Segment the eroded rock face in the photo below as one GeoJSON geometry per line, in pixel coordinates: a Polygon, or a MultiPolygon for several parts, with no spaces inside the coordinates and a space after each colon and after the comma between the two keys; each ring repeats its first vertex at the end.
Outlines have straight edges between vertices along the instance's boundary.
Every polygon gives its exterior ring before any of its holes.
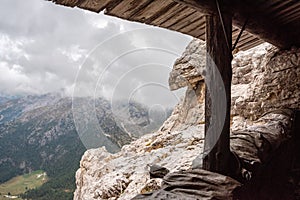
{"type": "MultiPolygon", "coordinates": [[[[204,83],[201,74],[205,64],[204,60],[199,61],[199,57],[204,57],[205,47],[203,43],[197,40],[193,40],[182,57],[177,60],[170,75],[170,88],[174,90],[182,87],[188,86],[185,97],[175,108],[172,114],[158,132],[146,135],[128,145],[125,145],[119,153],[111,154],[102,148],[88,150],[82,158],[79,169],[76,174],[76,182],[77,188],[75,192],[74,200],[118,199],[123,200],[131,199],[140,193],[150,192],[160,188],[162,180],[158,178],[150,179],[149,170],[149,165],[156,164],[169,169],[171,173],[190,168],[194,159],[202,152],[204,139],[204,83]]],[[[232,102],[232,130],[242,130],[254,124],[252,120],[259,118],[263,113],[275,109],[288,107],[299,108],[299,102],[295,100],[300,96],[299,86],[300,68],[300,49],[295,49],[288,51],[280,51],[268,44],[263,44],[249,51],[236,54],[233,61],[232,102]]]]}
{"type": "Polygon", "coordinates": [[[194,89],[190,87],[187,89],[185,97],[175,108],[172,114],[166,121],[160,129],[155,133],[145,135],[128,145],[123,146],[122,150],[115,154],[108,153],[104,148],[92,149],[85,152],[80,163],[80,168],[76,174],[76,184],[77,188],[74,195],[74,200],[114,199],[125,200],[131,199],[140,193],[146,193],[161,188],[162,178],[150,178],[149,167],[154,164],[165,167],[172,172],[189,169],[194,159],[203,151],[204,131],[204,115],[198,113],[203,113],[203,99],[201,97],[203,90],[203,84],[198,84],[194,89]]]}
{"type": "Polygon", "coordinates": [[[77,187],[74,199],[78,200],[107,199],[120,199],[127,200],[132,198],[141,192],[148,192],[160,187],[161,179],[150,179],[149,169],[148,165],[155,164],[166,167],[172,172],[180,170],[185,170],[189,168],[194,158],[202,151],[203,135],[203,124],[198,127],[191,127],[190,129],[182,131],[162,132],[160,131],[156,133],[146,135],[128,145],[125,145],[119,153],[115,154],[110,154],[103,148],[88,150],[82,158],[79,169],[76,174],[76,183],[77,187]]]}
{"type": "Polygon", "coordinates": [[[160,129],[160,130],[164,132],[181,131],[188,129],[192,127],[197,127],[204,123],[204,84],[201,82],[196,86],[192,88],[191,86],[187,87],[187,88],[184,99],[175,107],[172,114],[165,122],[160,129]]]}
{"type": "Polygon", "coordinates": [[[206,53],[205,42],[201,40],[195,39],[193,39],[191,43],[187,46],[185,51],[181,57],[176,60],[172,70],[170,74],[169,81],[170,90],[176,90],[183,87],[190,86],[195,86],[198,82],[203,80],[202,74],[205,66],[206,58],[206,53]]]}
{"type": "MultiPolygon", "coordinates": [[[[274,109],[293,108],[300,108],[299,100],[300,94],[300,49],[294,48],[291,50],[280,51],[275,47],[269,44],[265,43],[253,49],[235,54],[232,63],[233,72],[232,85],[232,116],[241,116],[245,118],[255,120],[263,114],[274,109]]],[[[195,39],[187,46],[186,50],[180,58],[176,60],[169,79],[170,90],[175,90],[187,86],[193,88],[199,81],[203,82],[204,78],[202,74],[205,68],[205,42],[195,39]]]]}
{"type": "Polygon", "coordinates": [[[232,115],[241,116],[250,119],[256,119],[265,113],[275,109],[292,108],[299,108],[300,104],[299,100],[300,94],[300,49],[294,49],[287,51],[280,51],[270,45],[262,45],[249,52],[244,52],[237,55],[233,62],[233,90],[239,87],[242,88],[238,91],[245,91],[244,95],[236,95],[232,100],[232,115]]]}
{"type": "Polygon", "coordinates": [[[104,148],[92,149],[87,151],[82,158],[79,169],[76,174],[76,183],[77,187],[73,200],[113,199],[128,200],[140,193],[146,193],[160,188],[162,179],[158,178],[150,179],[149,166],[155,164],[166,168],[173,172],[189,169],[194,159],[203,151],[204,131],[204,115],[198,113],[203,113],[203,98],[201,98],[201,92],[203,92],[203,84],[199,84],[196,90],[188,86],[185,97],[175,108],[172,114],[163,125],[158,132],[145,135],[133,142],[129,145],[125,145],[119,153],[113,154],[108,153],[104,148]]]}

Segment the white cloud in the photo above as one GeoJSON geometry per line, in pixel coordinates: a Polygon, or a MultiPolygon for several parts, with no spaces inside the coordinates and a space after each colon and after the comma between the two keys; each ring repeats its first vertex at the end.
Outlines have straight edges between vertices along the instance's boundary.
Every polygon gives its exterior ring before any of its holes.
{"type": "Polygon", "coordinates": [[[0,80],[0,91],[10,94],[19,93],[27,93],[28,91],[33,92],[33,89],[29,86],[31,81],[30,78],[23,74],[20,70],[21,66],[15,65],[9,66],[8,63],[2,61],[1,63],[0,61],[0,75],[1,73],[0,80]]]}
{"type": "Polygon", "coordinates": [[[19,58],[24,56],[28,61],[30,57],[23,49],[24,45],[27,45],[33,42],[32,40],[28,40],[24,38],[21,37],[21,38],[13,40],[6,34],[1,34],[0,37],[0,59],[3,60],[9,60],[11,61],[19,59],[19,58]]]}
{"type": "Polygon", "coordinates": [[[81,49],[79,45],[72,45],[68,48],[63,49],[59,48],[58,47],[58,51],[59,51],[68,58],[70,62],[76,62],[80,60],[81,59],[86,56],[87,52],[87,50],[83,49],[81,49]]]}
{"type": "MultiPolygon", "coordinates": [[[[156,82],[167,86],[168,75],[174,61],[191,39],[187,36],[158,28],[140,31],[145,25],[138,23],[133,23],[113,17],[82,10],[77,8],[69,8],[46,1],[34,0],[2,0],[0,10],[0,92],[8,92],[12,94],[37,93],[51,92],[65,88],[68,93],[76,86],[81,95],[89,95],[94,94],[95,88],[99,89],[98,93],[109,97],[116,94],[120,98],[125,97],[140,85],[150,82],[156,82]],[[145,70],[129,71],[136,67],[149,64],[156,63],[170,68],[158,70],[155,66],[151,71],[151,65],[145,70]],[[89,57],[80,70],[80,75],[77,81],[77,86],[74,82],[77,73],[89,52],[89,57]],[[97,87],[97,81],[104,70],[106,74],[97,87]],[[120,59],[121,53],[133,51],[120,59]],[[112,60],[117,60],[110,67],[106,68],[112,60]],[[156,48],[152,49],[141,50],[149,47],[156,48]],[[98,44],[98,48],[91,52],[98,44]],[[125,78],[120,82],[120,77],[125,78]]],[[[140,99],[149,99],[149,92],[143,91],[137,91],[140,99]]],[[[155,94],[156,98],[166,102],[168,98],[160,93],[155,94]]],[[[147,89],[153,93],[155,89],[147,89]]]]}

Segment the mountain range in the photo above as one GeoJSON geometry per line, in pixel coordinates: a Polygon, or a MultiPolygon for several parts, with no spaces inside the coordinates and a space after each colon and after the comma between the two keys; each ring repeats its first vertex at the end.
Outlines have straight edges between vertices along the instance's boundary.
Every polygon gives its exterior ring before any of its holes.
{"type": "Polygon", "coordinates": [[[86,148],[105,146],[107,150],[113,153],[119,151],[123,145],[129,144],[133,140],[147,133],[157,130],[166,118],[160,116],[170,115],[171,109],[164,111],[158,110],[150,112],[148,107],[137,102],[120,100],[113,104],[109,101],[102,98],[77,97],[72,99],[71,97],[65,97],[60,94],[52,93],[41,95],[32,95],[15,98],[1,97],[0,104],[0,184],[15,176],[41,169],[46,171],[50,179],[47,183],[37,190],[29,191],[26,197],[35,196],[35,199],[71,199],[72,193],[75,187],[75,181],[74,177],[76,169],[78,169],[80,159],[86,148]],[[92,110],[96,117],[96,122],[91,123],[90,116],[93,116],[92,110]],[[39,193],[46,193],[46,196],[39,193]]]}

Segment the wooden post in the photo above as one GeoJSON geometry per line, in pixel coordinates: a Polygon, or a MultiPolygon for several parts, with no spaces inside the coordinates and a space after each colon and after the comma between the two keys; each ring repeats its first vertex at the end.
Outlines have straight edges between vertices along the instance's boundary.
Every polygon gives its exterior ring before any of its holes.
{"type": "Polygon", "coordinates": [[[205,144],[209,143],[207,138],[215,137],[216,143],[209,152],[203,159],[203,169],[220,173],[228,176],[230,172],[230,137],[229,139],[230,131],[230,117],[231,95],[231,88],[232,70],[231,66],[232,56],[231,50],[232,40],[232,17],[230,14],[222,13],[222,21],[217,13],[214,14],[206,15],[206,43],[207,53],[206,74],[205,78],[209,80],[211,90],[214,90],[215,98],[221,98],[219,90],[225,90],[226,97],[224,97],[228,101],[223,103],[223,108],[218,105],[212,105],[212,100],[208,90],[208,86],[206,82],[205,109],[205,144]],[[213,135],[208,136],[207,131],[210,125],[214,126],[219,123],[224,123],[220,131],[222,133],[212,133],[213,135]],[[217,73],[220,73],[224,84],[224,88],[217,80],[217,73]],[[221,108],[227,115],[222,116],[217,113],[221,108]],[[213,112],[212,106],[215,106],[217,112],[213,112]],[[226,35],[223,33],[225,28],[226,35]]]}

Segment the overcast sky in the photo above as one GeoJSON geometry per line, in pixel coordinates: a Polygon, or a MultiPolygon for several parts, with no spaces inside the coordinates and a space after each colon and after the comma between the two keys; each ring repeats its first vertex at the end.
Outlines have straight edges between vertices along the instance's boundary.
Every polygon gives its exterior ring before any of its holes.
{"type": "Polygon", "coordinates": [[[136,99],[152,105],[157,104],[167,104],[175,95],[168,91],[168,75],[175,60],[184,50],[191,38],[182,34],[158,28],[151,28],[145,25],[126,21],[111,17],[82,10],[60,6],[44,0],[1,0],[0,15],[0,93],[16,95],[25,94],[39,94],[57,91],[63,88],[70,96],[74,90],[76,96],[94,95],[117,99],[121,98],[136,99]]]}

